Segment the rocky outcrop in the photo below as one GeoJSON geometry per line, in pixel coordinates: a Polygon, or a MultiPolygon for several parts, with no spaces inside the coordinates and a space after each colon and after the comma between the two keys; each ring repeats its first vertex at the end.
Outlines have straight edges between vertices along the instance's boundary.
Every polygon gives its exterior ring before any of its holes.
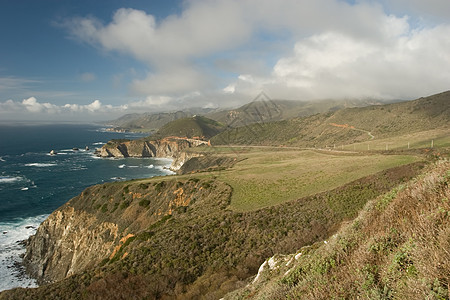
{"type": "Polygon", "coordinates": [[[173,158],[174,160],[170,168],[171,170],[176,171],[180,169],[183,164],[191,158],[201,156],[200,154],[192,153],[186,153],[185,150],[189,148],[204,145],[208,145],[210,143],[202,140],[174,137],[170,137],[158,140],[143,140],[111,141],[106,144],[96,152],[99,157],[116,157],[120,158],[129,157],[136,157],[140,158],[145,157],[150,157],[173,158]]]}
{"type": "MultiPolygon", "coordinates": [[[[194,153],[182,152],[176,157],[175,157],[170,167],[171,170],[174,171],[180,171],[183,165],[188,161],[195,157],[199,157],[203,155],[199,154],[200,153],[194,153]]],[[[181,173],[186,173],[184,172],[178,172],[181,173]]]]}
{"type": "Polygon", "coordinates": [[[72,206],[66,206],[50,215],[39,227],[36,234],[29,239],[26,254],[24,258],[28,273],[38,280],[41,283],[46,283],[61,279],[81,271],[100,262],[103,258],[113,250],[118,234],[118,227],[115,223],[99,221],[96,216],[83,211],[76,211],[72,206]]]}
{"type": "Polygon", "coordinates": [[[151,141],[141,140],[124,141],[118,142],[110,141],[100,149],[97,153],[100,157],[159,157],[174,158],[182,151],[193,146],[193,143],[185,139],[164,139],[160,140],[149,140],[151,141]]]}
{"type": "MultiPolygon", "coordinates": [[[[81,273],[91,268],[97,267],[106,261],[123,259],[127,254],[121,250],[123,245],[131,241],[144,230],[166,218],[179,214],[190,208],[199,210],[212,208],[208,201],[217,202],[219,197],[224,199],[223,208],[228,205],[229,195],[217,197],[213,188],[208,189],[204,186],[211,185],[211,181],[190,180],[184,181],[159,181],[151,179],[137,182],[118,183],[111,183],[90,187],[55,211],[40,225],[35,235],[28,239],[26,253],[23,260],[27,272],[41,284],[56,282],[72,275],[81,273]]],[[[226,185],[224,189],[229,190],[226,185]]]]}

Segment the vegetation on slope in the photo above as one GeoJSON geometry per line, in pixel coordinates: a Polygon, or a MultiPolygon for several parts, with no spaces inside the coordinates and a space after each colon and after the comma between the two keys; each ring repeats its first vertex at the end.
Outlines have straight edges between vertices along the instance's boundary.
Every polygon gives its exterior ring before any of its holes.
{"type": "Polygon", "coordinates": [[[428,173],[406,184],[401,184],[387,193],[369,202],[354,221],[345,226],[327,242],[316,243],[311,247],[304,247],[295,254],[288,257],[273,257],[272,262],[272,269],[261,275],[255,283],[242,290],[229,294],[226,299],[375,299],[449,299],[450,265],[450,162],[440,161],[428,173]]]}
{"type": "Polygon", "coordinates": [[[224,126],[216,121],[202,116],[194,116],[194,117],[179,119],[168,123],[158,130],[158,132],[152,138],[162,138],[170,136],[184,137],[191,138],[198,137],[202,139],[208,139],[217,134],[224,129],[224,126]]]}
{"type": "Polygon", "coordinates": [[[323,113],[349,107],[360,107],[375,104],[375,102],[366,101],[336,100],[302,101],[276,100],[270,100],[266,95],[262,93],[255,100],[236,109],[208,113],[206,116],[210,118],[218,121],[230,127],[240,127],[255,123],[260,123],[271,122],[313,115],[319,113],[323,113]]]}
{"type": "MultiPolygon", "coordinates": [[[[129,236],[112,255],[90,269],[55,283],[34,289],[17,289],[0,293],[0,299],[130,299],[204,299],[217,298],[234,289],[244,286],[266,258],[272,255],[291,253],[301,248],[302,255],[296,261],[296,268],[285,274],[280,267],[276,273],[281,281],[271,280],[233,295],[239,297],[331,298],[335,297],[398,298],[421,295],[445,299],[445,284],[448,280],[448,200],[448,162],[437,174],[436,186],[431,179],[421,179],[427,190],[412,192],[403,198],[403,191],[415,190],[404,186],[391,190],[416,176],[424,165],[412,156],[336,154],[327,154],[296,149],[239,148],[230,147],[222,149],[226,157],[208,163],[199,158],[192,164],[205,164],[206,172],[180,176],[101,185],[90,188],[67,204],[78,210],[92,214],[100,221],[117,222],[123,236],[129,236]],[[367,202],[389,191],[365,210],[353,225],[345,228],[324,246],[320,243],[304,248],[335,233],[339,225],[354,218],[367,202]],[[426,269],[426,256],[433,256],[437,267],[426,269]],[[232,169],[220,170],[220,161],[225,162],[232,169]],[[442,195],[438,202],[432,200],[432,195],[442,195]],[[406,287],[418,287],[412,292],[406,287]]],[[[385,140],[410,131],[420,136],[423,130],[442,130],[444,137],[448,130],[448,92],[429,98],[386,106],[348,110],[274,123],[259,123],[219,134],[216,141],[246,144],[314,146],[318,143],[360,142],[381,138],[385,140]]],[[[161,136],[182,135],[185,127],[190,128],[183,136],[195,136],[195,126],[174,122],[161,136]]],[[[186,172],[196,171],[195,165],[186,167],[186,172]]],[[[201,119],[214,128],[217,123],[201,119]]]]}
{"type": "Polygon", "coordinates": [[[197,178],[184,175],[163,180],[159,178],[101,185],[90,188],[69,203],[76,209],[93,213],[100,221],[117,221],[123,235],[133,234],[112,257],[108,257],[97,266],[58,282],[35,289],[18,289],[2,293],[0,299],[47,299],[51,298],[68,299],[123,299],[136,298],[159,299],[185,299],[216,298],[242,285],[248,277],[254,274],[265,258],[277,253],[286,253],[325,238],[334,232],[337,224],[354,217],[367,201],[387,191],[397,184],[411,178],[420,171],[422,164],[418,163],[387,170],[349,183],[341,187],[320,194],[249,212],[235,212],[228,209],[232,193],[230,186],[212,177],[197,178]]]}
{"type": "Polygon", "coordinates": [[[250,144],[263,145],[282,145],[324,148],[328,146],[338,146],[361,142],[370,142],[374,140],[389,138],[434,129],[444,128],[448,137],[448,125],[450,121],[450,91],[412,101],[358,108],[351,108],[339,110],[333,113],[325,113],[303,118],[299,118],[277,122],[252,124],[237,128],[230,129],[214,137],[211,141],[215,145],[238,144],[246,145],[250,144]]]}
{"type": "Polygon", "coordinates": [[[335,188],[355,180],[383,170],[417,161],[418,157],[407,155],[344,155],[336,153],[280,149],[276,151],[269,149],[253,149],[252,153],[241,154],[236,156],[240,161],[234,165],[233,170],[221,172],[217,177],[233,187],[233,194],[230,207],[237,211],[248,211],[270,206],[318,193],[335,188]]]}
{"type": "Polygon", "coordinates": [[[125,115],[115,120],[106,123],[111,126],[116,130],[136,131],[141,132],[156,132],[160,128],[166,124],[170,122],[178,119],[191,117],[197,114],[204,114],[211,111],[210,109],[193,108],[191,109],[186,109],[182,111],[170,112],[153,113],[149,113],[137,114],[139,113],[129,114],[125,115]]]}
{"type": "Polygon", "coordinates": [[[109,121],[107,124],[111,126],[116,130],[147,132],[155,132],[168,123],[178,119],[187,118],[197,115],[203,115],[209,118],[232,127],[236,127],[258,122],[265,122],[276,121],[330,111],[334,111],[342,108],[351,107],[358,107],[373,104],[375,102],[363,101],[337,100],[306,101],[268,100],[267,96],[262,97],[258,97],[256,101],[251,102],[235,109],[217,111],[212,109],[202,108],[198,108],[184,109],[183,111],[155,113],[129,114],[123,116],[115,120],[109,121]]]}

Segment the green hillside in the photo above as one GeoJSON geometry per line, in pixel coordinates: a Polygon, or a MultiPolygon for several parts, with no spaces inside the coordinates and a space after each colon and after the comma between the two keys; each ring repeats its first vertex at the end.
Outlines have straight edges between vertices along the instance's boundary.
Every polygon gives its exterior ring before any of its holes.
{"type": "Polygon", "coordinates": [[[361,107],[381,102],[374,101],[352,100],[331,100],[309,101],[271,100],[266,96],[260,97],[256,100],[235,109],[229,109],[217,110],[205,108],[192,108],[181,111],[171,112],[132,114],[127,114],[115,120],[104,123],[110,126],[115,130],[135,131],[146,132],[154,132],[168,123],[175,120],[191,117],[195,115],[203,115],[228,126],[235,127],[243,126],[248,124],[284,120],[292,118],[312,115],[318,113],[333,111],[344,108],[353,107],[361,107]]]}
{"type": "MultiPolygon", "coordinates": [[[[285,202],[267,207],[240,212],[229,208],[233,201],[235,187],[246,183],[226,182],[234,167],[222,175],[220,171],[164,178],[155,178],[99,185],[89,188],[66,204],[81,215],[90,214],[99,222],[118,224],[120,235],[130,237],[118,245],[117,252],[82,272],[68,277],[60,281],[33,289],[17,289],[0,293],[0,299],[218,299],[227,293],[245,285],[249,277],[255,275],[262,261],[276,253],[291,253],[301,247],[325,239],[336,231],[338,224],[354,217],[367,201],[385,193],[398,184],[412,178],[421,171],[423,164],[419,162],[376,172],[376,168],[366,173],[371,174],[355,180],[348,178],[342,186],[293,200],[287,195],[285,202]]],[[[275,153],[265,153],[266,161],[274,166],[260,172],[275,174],[280,161],[275,153]]],[[[395,157],[385,157],[385,166],[398,164],[395,157]]],[[[333,174],[322,174],[334,178],[348,172],[342,169],[333,174]]],[[[282,196],[282,189],[290,187],[287,181],[283,187],[281,182],[277,188],[282,196]]],[[[261,156],[259,152],[244,154],[245,157],[261,156]]],[[[238,168],[242,174],[243,169],[249,166],[245,164],[238,168]]],[[[378,157],[367,157],[368,160],[378,161],[378,157]]],[[[319,165],[321,160],[319,156],[315,163],[319,165]]]]}
{"type": "Polygon", "coordinates": [[[208,139],[216,135],[224,129],[224,126],[218,122],[208,118],[201,116],[194,116],[192,117],[179,119],[168,123],[159,129],[153,138],[162,138],[170,136],[185,137],[189,138],[198,137],[204,139],[208,139]]]}
{"type": "Polygon", "coordinates": [[[193,108],[182,111],[170,112],[134,114],[128,114],[121,117],[115,120],[107,122],[106,124],[112,126],[115,130],[119,130],[147,132],[152,132],[156,131],[163,126],[168,123],[175,120],[191,117],[197,114],[203,114],[207,113],[211,111],[210,109],[193,108]]]}
{"type": "Polygon", "coordinates": [[[202,116],[178,119],[164,125],[152,139],[171,136],[211,138],[212,146],[187,148],[179,157],[191,157],[176,175],[102,184],[90,187],[51,214],[29,241],[25,260],[49,282],[36,288],[21,288],[0,292],[1,299],[221,299],[449,299],[450,265],[450,191],[448,187],[450,183],[450,91],[412,101],[328,111],[324,113],[273,122],[277,113],[286,118],[282,111],[264,101],[257,101],[245,110],[254,122],[235,128],[202,116]]]}
{"type": "Polygon", "coordinates": [[[270,100],[265,96],[235,109],[213,112],[206,114],[210,118],[216,120],[231,127],[240,127],[255,123],[261,123],[292,119],[292,118],[309,116],[314,114],[328,112],[350,107],[360,107],[367,106],[372,104],[381,103],[376,101],[350,100],[329,100],[307,101],[277,100],[270,100]]]}
{"type": "Polygon", "coordinates": [[[450,256],[448,250],[450,246],[450,196],[450,163],[441,161],[424,175],[413,181],[399,185],[388,193],[368,202],[354,221],[346,223],[337,233],[326,240],[298,250],[292,255],[277,255],[272,257],[271,266],[264,269],[253,283],[238,291],[231,293],[223,298],[228,300],[249,299],[449,299],[450,265],[450,256]]]}
{"type": "Polygon", "coordinates": [[[212,143],[218,145],[234,144],[273,145],[299,146],[306,147],[325,147],[333,145],[339,146],[361,142],[372,142],[377,140],[441,128],[449,130],[450,116],[450,91],[435,95],[411,101],[382,105],[377,105],[358,108],[349,108],[302,118],[298,118],[276,122],[252,124],[228,130],[213,138],[212,143]]]}

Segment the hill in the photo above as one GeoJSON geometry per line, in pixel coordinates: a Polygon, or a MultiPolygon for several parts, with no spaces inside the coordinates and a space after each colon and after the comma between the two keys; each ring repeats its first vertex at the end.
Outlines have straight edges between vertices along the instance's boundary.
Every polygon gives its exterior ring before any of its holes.
{"type": "Polygon", "coordinates": [[[150,132],[154,132],[166,124],[170,122],[178,119],[191,117],[197,114],[203,114],[207,113],[211,111],[211,109],[193,108],[182,111],[170,112],[153,113],[149,113],[137,114],[139,113],[125,115],[115,120],[110,121],[105,124],[113,127],[113,129],[117,131],[131,131],[150,132]]]}
{"type": "Polygon", "coordinates": [[[280,145],[310,147],[326,147],[332,145],[343,145],[361,142],[367,142],[440,128],[448,129],[450,121],[450,91],[416,100],[382,105],[375,105],[366,107],[341,109],[334,112],[324,113],[302,118],[297,118],[276,122],[251,124],[237,128],[230,129],[213,138],[211,142],[217,145],[233,144],[280,145]]]}
{"type": "MultiPolygon", "coordinates": [[[[176,156],[193,157],[180,170],[183,174],[122,182],[107,183],[90,187],[51,214],[39,227],[36,234],[28,240],[24,261],[28,272],[38,279],[41,286],[34,289],[15,289],[0,293],[0,299],[220,299],[330,299],[334,298],[403,299],[448,299],[450,266],[448,251],[450,244],[449,169],[448,155],[449,143],[449,92],[413,101],[360,108],[349,108],[316,115],[274,122],[258,122],[218,133],[223,127],[220,123],[200,116],[176,120],[161,128],[160,137],[173,135],[191,137],[195,135],[214,136],[212,140],[225,146],[182,148],[169,144],[162,149],[184,151],[176,156]],[[330,143],[385,142],[391,140],[428,139],[431,134],[442,134],[445,145],[438,148],[391,152],[334,151],[303,147],[330,143]]],[[[133,144],[143,141],[128,142],[127,153],[143,156],[142,149],[133,144]]],[[[254,107],[266,107],[263,100],[254,107]]],[[[275,108],[268,107],[266,112],[277,112],[275,108]]]]}
{"type": "Polygon", "coordinates": [[[218,122],[208,118],[201,116],[193,116],[193,117],[178,119],[173,121],[166,124],[157,131],[151,138],[162,138],[172,136],[182,137],[193,138],[197,137],[201,139],[206,140],[216,135],[224,129],[224,126],[218,122]]]}
{"type": "Polygon", "coordinates": [[[350,107],[360,107],[383,103],[378,101],[348,100],[329,100],[307,101],[281,100],[271,100],[262,93],[256,100],[235,109],[213,112],[206,114],[209,118],[216,120],[230,127],[240,127],[255,123],[260,123],[271,122],[313,115],[319,113],[324,113],[350,107]]]}
{"type": "MultiPolygon", "coordinates": [[[[398,163],[396,156],[387,156],[384,163],[377,163],[380,171],[369,170],[366,176],[349,178],[337,187],[292,200],[288,194],[285,200],[262,208],[237,211],[230,208],[234,201],[252,200],[249,194],[233,199],[234,190],[245,181],[227,183],[235,171],[248,178],[250,174],[246,164],[252,157],[273,165],[264,169],[255,168],[254,172],[277,174],[280,156],[275,153],[243,153],[244,159],[222,174],[220,171],[178,176],[111,183],[90,187],[53,213],[39,228],[36,235],[29,240],[25,259],[29,271],[40,279],[40,283],[48,283],[36,289],[18,289],[2,292],[0,299],[196,299],[207,298],[218,299],[226,293],[243,286],[249,276],[255,275],[262,261],[276,253],[290,253],[301,247],[325,239],[336,231],[338,224],[354,217],[369,199],[373,199],[419,174],[423,166],[422,162],[410,164],[398,163]]],[[[344,169],[326,173],[329,164],[323,164],[324,156],[319,153],[314,160],[316,166],[310,165],[310,169],[322,168],[321,176],[329,176],[330,183],[348,172],[344,169]]],[[[273,192],[283,195],[283,190],[291,185],[287,182],[274,188],[273,192]]],[[[352,161],[346,157],[330,155],[330,159],[352,161]]],[[[379,157],[366,156],[367,161],[379,162],[379,157]]],[[[280,178],[272,178],[275,183],[280,178]]],[[[317,192],[323,187],[316,187],[317,192]]]]}
{"type": "Polygon", "coordinates": [[[235,127],[243,126],[247,124],[282,120],[336,110],[349,107],[361,107],[378,103],[382,103],[378,101],[346,100],[297,101],[281,100],[271,100],[262,93],[256,100],[235,109],[230,109],[220,110],[204,108],[192,108],[181,111],[171,112],[132,114],[127,114],[115,120],[104,123],[112,127],[112,129],[118,131],[129,131],[154,132],[169,122],[179,119],[191,117],[195,115],[202,115],[228,126],[235,127]]]}
{"type": "Polygon", "coordinates": [[[425,174],[416,180],[400,185],[388,193],[368,202],[355,220],[346,224],[334,235],[325,241],[301,248],[296,253],[289,255],[276,255],[269,259],[260,267],[258,275],[247,287],[228,295],[224,299],[362,299],[449,299],[450,265],[450,256],[448,252],[450,245],[450,206],[449,173],[450,165],[448,161],[441,161],[425,174]]]}

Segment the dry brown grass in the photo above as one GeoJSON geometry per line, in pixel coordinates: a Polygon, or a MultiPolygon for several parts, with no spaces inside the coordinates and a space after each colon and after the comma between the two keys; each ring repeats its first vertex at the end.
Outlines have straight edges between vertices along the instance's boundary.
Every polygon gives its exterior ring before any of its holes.
{"type": "Polygon", "coordinates": [[[268,294],[277,295],[277,299],[285,298],[290,299],[449,299],[450,263],[450,161],[439,161],[429,172],[407,184],[402,185],[381,197],[369,202],[354,221],[343,226],[339,232],[326,243],[322,243],[300,250],[303,254],[287,275],[278,276],[259,286],[249,287],[228,297],[228,299],[265,299],[268,294]]]}

